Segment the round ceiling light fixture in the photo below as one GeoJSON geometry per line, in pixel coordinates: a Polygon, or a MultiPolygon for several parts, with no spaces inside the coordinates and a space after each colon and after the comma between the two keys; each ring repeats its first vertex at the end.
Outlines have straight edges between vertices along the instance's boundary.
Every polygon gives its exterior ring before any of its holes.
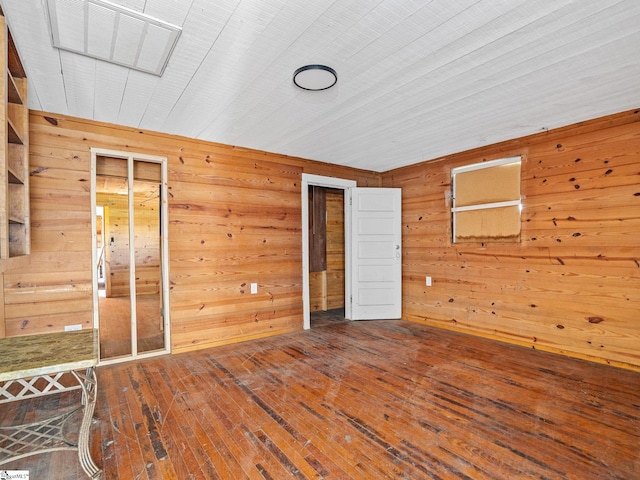
{"type": "Polygon", "coordinates": [[[307,65],[299,68],[294,72],[293,79],[296,86],[305,90],[314,91],[319,91],[328,89],[335,85],[337,81],[337,74],[335,70],[327,66],[315,64],[313,65],[307,65]]]}

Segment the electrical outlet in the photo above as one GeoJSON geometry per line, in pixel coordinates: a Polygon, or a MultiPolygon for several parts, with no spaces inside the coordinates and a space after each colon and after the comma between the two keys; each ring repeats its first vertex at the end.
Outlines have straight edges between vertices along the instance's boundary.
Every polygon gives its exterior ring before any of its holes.
{"type": "Polygon", "coordinates": [[[251,283],[250,288],[250,293],[253,294],[257,294],[258,292],[258,284],[256,283],[251,283]]]}
{"type": "Polygon", "coordinates": [[[67,325],[64,327],[64,331],[66,332],[71,331],[77,331],[82,329],[82,325],[80,324],[76,324],[72,325],[67,325]]]}
{"type": "Polygon", "coordinates": [[[426,276],[426,286],[432,286],[432,278],[430,276],[426,276]]]}

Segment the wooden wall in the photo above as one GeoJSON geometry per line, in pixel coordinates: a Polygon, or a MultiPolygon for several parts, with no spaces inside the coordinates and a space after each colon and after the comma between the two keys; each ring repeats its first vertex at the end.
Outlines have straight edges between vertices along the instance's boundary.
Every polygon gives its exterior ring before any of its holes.
{"type": "Polygon", "coordinates": [[[6,335],[32,334],[62,330],[64,325],[80,323],[87,327],[92,326],[91,274],[90,147],[167,156],[169,164],[169,238],[172,338],[173,352],[229,343],[302,329],[301,200],[301,174],[306,173],[352,179],[362,186],[379,186],[378,174],[252,150],[33,111],[30,115],[31,166],[32,252],[29,265],[4,274],[6,335]],[[249,293],[250,282],[258,282],[258,295],[249,293]]]}
{"type": "Polygon", "coordinates": [[[326,197],[327,203],[327,309],[345,308],[345,277],[344,273],[345,265],[344,260],[345,250],[344,237],[345,233],[344,228],[344,194],[342,190],[332,189],[328,189],[326,197]]]}
{"type": "MultiPolygon", "coordinates": [[[[632,111],[383,173],[383,186],[403,187],[403,317],[409,320],[612,364],[640,369],[640,113],[632,111]],[[517,154],[523,154],[522,180],[523,210],[520,244],[452,245],[449,216],[451,167],[517,154]],[[433,287],[425,287],[425,274],[433,277],[433,287]]],[[[169,224],[172,339],[174,352],[234,342],[302,329],[300,174],[304,173],[355,179],[360,186],[379,186],[381,175],[252,150],[38,112],[30,112],[32,245],[31,263],[3,274],[6,335],[16,335],[58,331],[68,324],[92,325],[91,280],[90,146],[169,157],[169,224]],[[257,296],[248,294],[251,281],[260,284],[257,296]]]]}
{"type": "Polygon", "coordinates": [[[616,365],[640,367],[640,110],[623,113],[383,173],[383,186],[403,188],[403,319],[616,365]],[[523,207],[521,241],[517,243],[489,244],[452,244],[450,212],[451,168],[463,165],[519,154],[523,155],[522,174],[523,207]],[[433,287],[425,287],[426,275],[433,277],[433,287]]]}

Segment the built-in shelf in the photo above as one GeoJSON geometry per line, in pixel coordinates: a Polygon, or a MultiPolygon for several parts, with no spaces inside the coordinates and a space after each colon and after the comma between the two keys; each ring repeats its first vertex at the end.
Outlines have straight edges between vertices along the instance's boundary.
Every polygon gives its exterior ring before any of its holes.
{"type": "Polygon", "coordinates": [[[25,177],[26,172],[25,165],[25,150],[28,154],[28,146],[20,144],[14,144],[8,143],[8,157],[7,169],[9,173],[9,177],[8,181],[11,183],[24,183],[26,178],[25,177]]]}
{"type": "Polygon", "coordinates": [[[23,182],[18,176],[19,174],[15,172],[8,168],[7,173],[7,183],[10,184],[22,184],[23,182]]]}
{"type": "Polygon", "coordinates": [[[12,258],[29,254],[28,245],[29,245],[28,236],[29,229],[24,223],[17,222],[13,223],[9,223],[9,257],[12,258]]]}
{"type": "Polygon", "coordinates": [[[0,7],[0,57],[5,70],[4,78],[5,82],[4,91],[6,96],[0,103],[0,111],[7,128],[0,130],[6,132],[5,137],[0,145],[0,271],[6,271],[24,262],[16,260],[30,255],[30,228],[29,183],[28,167],[29,163],[29,131],[27,97],[27,78],[21,61],[0,7]]]}
{"type": "Polygon", "coordinates": [[[10,118],[7,118],[8,130],[8,140],[7,138],[8,143],[24,145],[23,139],[18,132],[19,131],[14,125],[10,118]]]}
{"type": "Polygon", "coordinates": [[[12,74],[8,70],[7,75],[8,103],[9,102],[11,103],[23,105],[24,103],[12,74]]]}

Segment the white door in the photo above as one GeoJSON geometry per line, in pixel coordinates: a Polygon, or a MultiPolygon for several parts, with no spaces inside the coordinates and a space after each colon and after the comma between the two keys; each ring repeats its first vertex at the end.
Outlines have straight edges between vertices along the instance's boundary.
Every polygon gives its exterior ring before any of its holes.
{"type": "Polygon", "coordinates": [[[352,188],[350,200],[352,237],[351,242],[351,320],[394,319],[401,319],[402,307],[402,275],[401,214],[401,188],[352,188]]]}

